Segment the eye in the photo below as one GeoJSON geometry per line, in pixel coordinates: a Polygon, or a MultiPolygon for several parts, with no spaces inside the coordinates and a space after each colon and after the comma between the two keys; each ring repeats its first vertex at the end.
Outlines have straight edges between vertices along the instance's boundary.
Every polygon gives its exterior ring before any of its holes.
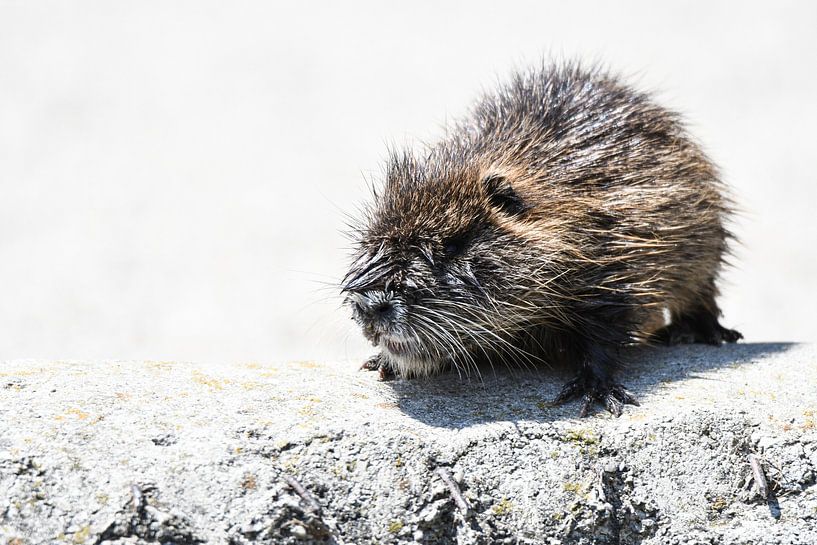
{"type": "Polygon", "coordinates": [[[483,185],[490,201],[491,205],[508,215],[513,216],[517,216],[522,214],[529,208],[516,192],[508,180],[501,175],[491,174],[483,179],[483,185]]]}
{"type": "Polygon", "coordinates": [[[465,247],[465,243],[463,239],[459,237],[453,237],[447,239],[443,241],[443,251],[446,257],[454,257],[461,254],[465,247]]]}

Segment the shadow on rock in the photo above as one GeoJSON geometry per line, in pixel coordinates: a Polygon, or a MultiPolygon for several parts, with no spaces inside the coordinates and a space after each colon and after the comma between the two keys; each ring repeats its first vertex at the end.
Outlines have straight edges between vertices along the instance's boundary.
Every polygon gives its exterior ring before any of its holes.
{"type": "MultiPolygon", "coordinates": [[[[452,371],[435,377],[390,382],[401,410],[409,416],[423,423],[437,427],[461,428],[485,422],[506,421],[516,422],[521,420],[550,421],[576,417],[579,410],[577,401],[558,407],[549,407],[547,401],[554,398],[565,381],[573,377],[568,369],[513,369],[488,367],[481,370],[481,376],[464,376],[452,371]]],[[[749,364],[767,355],[787,351],[796,343],[742,343],[718,347],[702,345],[668,347],[639,347],[622,350],[624,367],[617,378],[639,398],[659,386],[729,366],[749,364]]]]}

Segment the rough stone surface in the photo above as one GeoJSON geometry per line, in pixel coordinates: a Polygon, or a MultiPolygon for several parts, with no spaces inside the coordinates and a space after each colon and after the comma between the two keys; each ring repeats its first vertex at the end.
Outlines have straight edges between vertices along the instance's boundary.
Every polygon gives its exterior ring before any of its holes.
{"type": "Polygon", "coordinates": [[[44,543],[97,544],[199,543],[248,544],[345,543],[508,544],[817,544],[817,349],[816,345],[742,344],[728,347],[690,347],[632,350],[624,380],[643,402],[617,420],[602,412],[576,420],[577,403],[554,409],[543,403],[556,393],[565,376],[551,371],[485,371],[482,379],[452,374],[427,380],[379,382],[373,373],[357,372],[354,365],[299,362],[283,364],[243,363],[215,366],[168,362],[57,362],[13,361],[0,364],[0,545],[44,543]],[[761,497],[747,458],[755,453],[762,465],[770,497],[761,497]],[[469,505],[467,514],[457,507],[450,488],[439,476],[442,467],[469,505]]]}

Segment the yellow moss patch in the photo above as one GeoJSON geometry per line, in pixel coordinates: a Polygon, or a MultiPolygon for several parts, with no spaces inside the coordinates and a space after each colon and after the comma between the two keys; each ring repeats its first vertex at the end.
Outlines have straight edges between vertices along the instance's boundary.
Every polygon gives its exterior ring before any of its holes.
{"type": "Polygon", "coordinates": [[[584,428],[576,428],[578,429],[569,430],[565,435],[565,440],[574,443],[580,443],[586,445],[595,445],[599,443],[599,439],[592,430],[584,428]]]}
{"type": "Polygon", "coordinates": [[[87,540],[90,535],[90,526],[85,525],[78,532],[74,533],[72,538],[72,542],[77,545],[82,544],[87,540]]]}
{"type": "Polygon", "coordinates": [[[242,481],[241,487],[246,490],[253,490],[257,489],[257,481],[255,475],[250,473],[246,473],[242,481]]]}
{"type": "Polygon", "coordinates": [[[504,516],[510,514],[514,508],[514,504],[506,498],[502,498],[501,500],[492,507],[492,513],[497,516],[504,516]]]}
{"type": "Polygon", "coordinates": [[[89,413],[85,412],[78,408],[70,408],[66,410],[66,414],[73,416],[80,420],[85,420],[90,416],[89,413]]]}
{"type": "Polygon", "coordinates": [[[309,417],[310,416],[314,416],[318,413],[314,407],[314,406],[308,405],[298,410],[298,414],[309,417]]]}
{"type": "Polygon", "coordinates": [[[802,426],[804,430],[810,430],[815,429],[815,419],[811,417],[807,417],[809,418],[806,418],[802,426]]]}
{"type": "Polygon", "coordinates": [[[582,493],[584,489],[584,487],[582,483],[571,482],[567,482],[563,484],[563,489],[567,492],[574,493],[572,494],[578,495],[582,493]]]}
{"type": "Polygon", "coordinates": [[[728,506],[728,502],[722,497],[717,497],[711,504],[712,509],[719,512],[724,510],[728,506]]]}
{"type": "Polygon", "coordinates": [[[389,523],[388,529],[389,533],[395,534],[399,533],[402,529],[404,525],[402,521],[398,520],[394,520],[389,523]]]}
{"type": "Polygon", "coordinates": [[[223,390],[225,386],[231,383],[231,381],[226,379],[219,379],[206,375],[200,371],[194,370],[192,374],[193,381],[208,387],[212,391],[223,390]]]}
{"type": "Polygon", "coordinates": [[[300,459],[300,455],[290,455],[289,457],[283,458],[279,460],[280,466],[285,472],[294,474],[296,473],[297,465],[300,459]]]}
{"type": "Polygon", "coordinates": [[[255,421],[256,425],[263,427],[268,427],[275,423],[275,421],[268,419],[259,419],[255,421]]]}
{"type": "Polygon", "coordinates": [[[283,450],[287,448],[291,443],[289,440],[285,439],[279,439],[274,442],[274,447],[279,450],[283,450]]]}
{"type": "Polygon", "coordinates": [[[40,367],[42,368],[27,370],[23,370],[8,372],[0,372],[0,377],[20,377],[31,376],[45,372],[48,369],[40,367]]]}
{"type": "Polygon", "coordinates": [[[167,371],[171,369],[175,364],[175,362],[169,361],[163,361],[149,360],[144,362],[146,366],[154,370],[161,371],[167,371]]]}

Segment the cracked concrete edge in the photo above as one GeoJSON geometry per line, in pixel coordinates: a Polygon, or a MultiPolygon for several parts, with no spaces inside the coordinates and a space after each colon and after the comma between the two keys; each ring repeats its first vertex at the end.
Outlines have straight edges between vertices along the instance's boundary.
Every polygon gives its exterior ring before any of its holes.
{"type": "Polygon", "coordinates": [[[353,364],[243,362],[223,366],[168,362],[54,362],[14,361],[0,364],[0,544],[47,543],[645,543],[817,543],[817,352],[814,345],[741,345],[719,348],[689,347],[632,351],[624,380],[641,398],[642,408],[629,407],[619,420],[602,413],[581,421],[574,418],[576,405],[551,410],[542,403],[558,390],[562,378],[546,371],[498,371],[479,380],[453,374],[421,381],[378,382],[372,374],[355,372],[353,364]],[[771,495],[761,498],[748,455],[758,456],[771,495]],[[452,483],[469,507],[466,515],[452,496],[452,483]],[[445,468],[452,482],[441,480],[438,468],[445,468]]]}

